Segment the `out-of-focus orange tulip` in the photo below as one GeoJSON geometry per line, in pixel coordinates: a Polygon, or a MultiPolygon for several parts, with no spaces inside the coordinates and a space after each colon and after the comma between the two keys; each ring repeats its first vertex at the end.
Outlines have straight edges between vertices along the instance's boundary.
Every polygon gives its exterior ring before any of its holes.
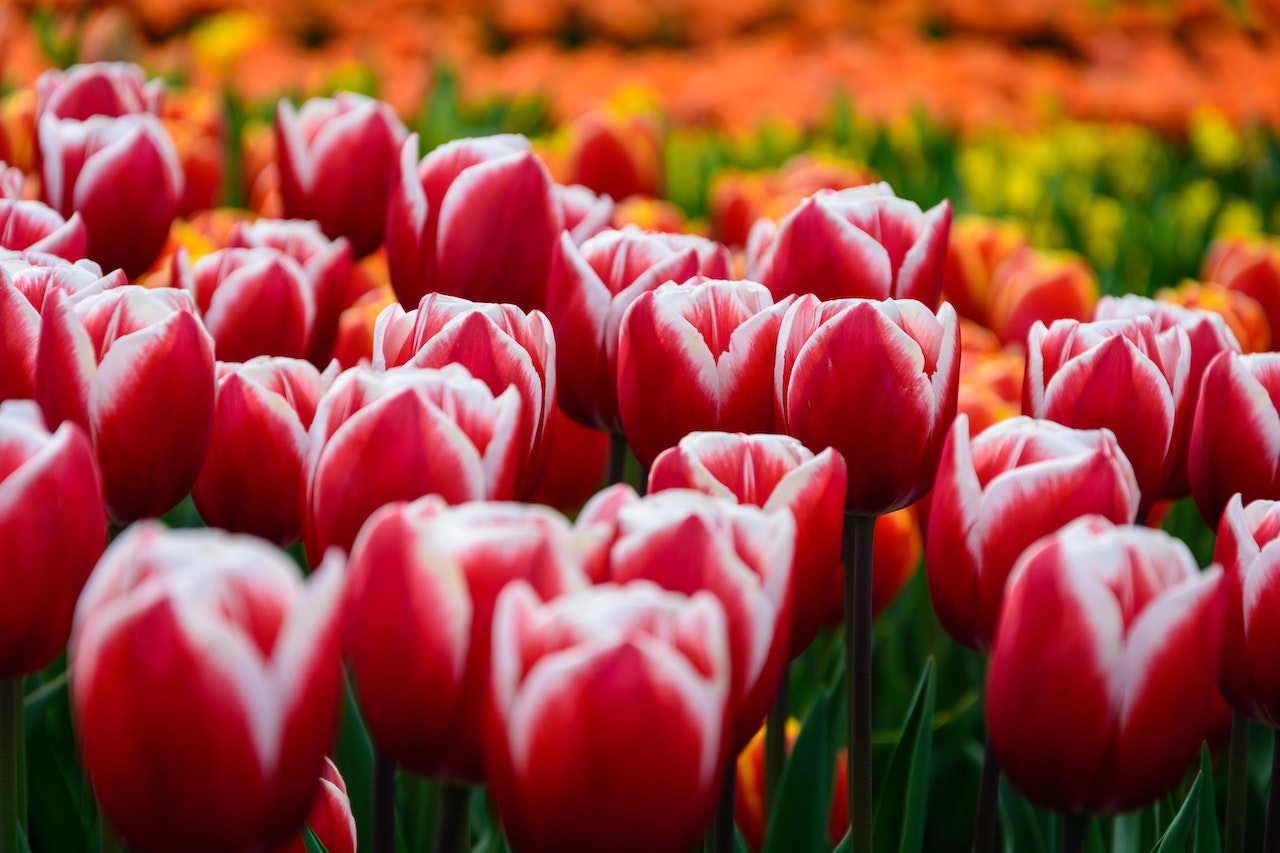
{"type": "Polygon", "coordinates": [[[657,197],[661,195],[663,178],[662,161],[662,139],[660,115],[650,108],[627,102],[635,99],[624,96],[600,108],[585,112],[567,122],[562,128],[563,155],[560,162],[564,174],[555,174],[561,183],[582,185],[620,201],[634,195],[657,197]]]}
{"type": "Polygon", "coordinates": [[[1264,352],[1271,348],[1272,334],[1266,315],[1258,301],[1242,291],[1230,289],[1224,285],[1212,282],[1202,283],[1187,279],[1175,288],[1164,288],[1157,292],[1156,298],[1182,307],[1212,311],[1221,315],[1241,346],[1243,353],[1264,352]]]}
{"type": "Polygon", "coordinates": [[[690,233],[701,234],[705,229],[690,226],[680,208],[668,201],[640,196],[632,196],[615,207],[613,226],[619,230],[629,225],[634,225],[645,231],[658,231],[670,233],[690,233]]]}
{"type": "Polygon", "coordinates": [[[1022,229],[1004,220],[978,216],[963,216],[955,219],[951,230],[942,283],[943,296],[954,305],[960,316],[982,324],[988,322],[988,310],[994,273],[1001,264],[1029,246],[1028,237],[1022,229]]]}
{"type": "Polygon", "coordinates": [[[1230,290],[1242,293],[1257,301],[1265,314],[1272,336],[1280,326],[1280,238],[1264,235],[1243,235],[1219,238],[1209,247],[1201,277],[1203,281],[1222,284],[1230,290]]]}
{"type": "Polygon", "coordinates": [[[214,207],[221,200],[225,174],[223,127],[223,116],[219,93],[190,87],[166,92],[161,113],[161,120],[175,144],[184,175],[184,192],[179,204],[179,217],[214,207]]]}
{"type": "Polygon", "coordinates": [[[1003,343],[1025,345],[1027,334],[1037,320],[1047,325],[1058,319],[1089,320],[1099,296],[1099,284],[1096,276],[1083,257],[1071,252],[1051,252],[1025,248],[997,267],[993,275],[988,303],[988,325],[1003,343]]]}
{"type": "Polygon", "coordinates": [[[338,332],[333,354],[343,369],[372,360],[374,329],[378,315],[388,306],[397,300],[389,284],[384,283],[369,291],[340,315],[338,332]]]}

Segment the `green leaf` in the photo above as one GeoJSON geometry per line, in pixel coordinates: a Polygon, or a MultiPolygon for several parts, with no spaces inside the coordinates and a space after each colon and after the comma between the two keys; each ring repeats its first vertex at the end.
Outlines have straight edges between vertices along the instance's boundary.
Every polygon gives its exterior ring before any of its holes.
{"type": "Polygon", "coordinates": [[[28,803],[28,837],[33,847],[42,850],[76,851],[96,848],[96,809],[90,789],[81,772],[73,731],[66,679],[61,676],[31,693],[24,702],[26,734],[28,803]]]}
{"type": "Polygon", "coordinates": [[[1178,811],[1157,844],[1154,853],[1175,853],[1185,851],[1188,839],[1197,822],[1200,811],[1200,805],[1203,794],[1205,775],[1200,772],[1178,811]]]}
{"type": "Polygon", "coordinates": [[[922,850],[926,823],[929,781],[932,759],[933,720],[935,704],[935,662],[931,656],[927,661],[889,761],[889,766],[882,783],[873,821],[873,850],[879,853],[918,853],[922,850]]]}
{"type": "Polygon", "coordinates": [[[834,749],[829,737],[829,711],[834,693],[824,691],[810,708],[782,774],[775,811],[768,825],[763,853],[825,853],[828,847],[826,828],[830,808],[834,769],[834,749]]]}
{"type": "Polygon", "coordinates": [[[335,753],[332,757],[340,772],[346,785],[349,800],[356,823],[358,836],[357,849],[371,849],[372,805],[372,743],[363,724],[349,679],[345,683],[342,716],[335,753]]]}
{"type": "Polygon", "coordinates": [[[1142,842],[1143,834],[1144,816],[1143,812],[1132,812],[1118,815],[1113,819],[1112,828],[1111,849],[1112,853],[1138,853],[1143,849],[1142,842]]]}
{"type": "Polygon", "coordinates": [[[1200,799],[1200,810],[1196,826],[1195,843],[1194,850],[1198,853],[1219,853],[1222,849],[1216,810],[1216,795],[1213,776],[1213,770],[1208,747],[1206,743],[1202,747],[1200,778],[1204,781],[1200,799]]]}
{"type": "Polygon", "coordinates": [[[734,845],[735,853],[751,853],[750,849],[747,844],[741,832],[735,827],[735,841],[734,845]]]}
{"type": "Polygon", "coordinates": [[[1000,813],[1005,853],[1048,853],[1050,846],[1034,809],[1027,801],[1020,796],[1006,780],[1002,780],[1000,795],[1000,813]]]}
{"type": "Polygon", "coordinates": [[[310,825],[308,824],[303,827],[303,839],[305,848],[308,853],[328,853],[327,848],[318,837],[310,825]]]}

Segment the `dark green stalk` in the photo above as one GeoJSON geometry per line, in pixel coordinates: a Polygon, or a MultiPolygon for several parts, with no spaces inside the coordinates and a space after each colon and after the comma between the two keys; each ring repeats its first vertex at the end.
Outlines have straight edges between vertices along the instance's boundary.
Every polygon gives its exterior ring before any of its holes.
{"type": "Polygon", "coordinates": [[[1249,719],[1238,712],[1233,712],[1232,719],[1227,774],[1227,793],[1224,835],[1224,853],[1243,853],[1245,846],[1245,832],[1247,801],[1249,745],[1249,719]]]}
{"type": "Polygon", "coordinates": [[[433,846],[434,853],[465,853],[470,850],[470,810],[471,788],[467,786],[445,781],[441,786],[433,846]]]}
{"type": "Polygon", "coordinates": [[[20,812],[21,789],[24,783],[20,775],[19,752],[19,737],[22,727],[23,703],[21,678],[0,678],[0,853],[15,853],[19,850],[20,812]]]}
{"type": "Polygon", "coordinates": [[[1000,775],[999,763],[994,753],[990,737],[988,734],[984,755],[975,823],[973,849],[974,853],[992,853],[995,848],[996,826],[998,814],[998,802],[1000,775]]]}
{"type": "Polygon", "coordinates": [[[784,667],[780,685],[767,719],[765,737],[764,774],[764,814],[767,822],[772,815],[780,781],[786,759],[786,727],[789,714],[789,701],[791,664],[788,660],[784,667]]]}
{"type": "Polygon", "coordinates": [[[850,826],[853,853],[870,853],[872,846],[872,751],[871,747],[872,667],[871,647],[873,544],[875,517],[846,513],[844,529],[844,625],[845,660],[849,683],[848,704],[848,787],[850,826]]]}

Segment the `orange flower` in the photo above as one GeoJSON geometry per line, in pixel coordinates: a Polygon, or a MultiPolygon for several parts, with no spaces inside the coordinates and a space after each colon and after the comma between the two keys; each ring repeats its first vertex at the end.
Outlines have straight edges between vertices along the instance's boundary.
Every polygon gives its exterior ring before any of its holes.
{"type": "Polygon", "coordinates": [[[1245,294],[1259,304],[1266,318],[1269,334],[1280,328],[1280,239],[1267,235],[1241,235],[1219,238],[1209,247],[1202,274],[1202,280],[1223,285],[1229,290],[1245,294]]]}
{"type": "Polygon", "coordinates": [[[999,265],[1030,245],[1027,236],[1021,228],[1000,219],[969,215],[956,218],[952,226],[942,284],[943,296],[954,305],[960,316],[981,323],[988,322],[988,307],[993,276],[999,265]]]}
{"type": "Polygon", "coordinates": [[[1258,301],[1240,290],[1233,290],[1224,285],[1212,282],[1202,283],[1187,279],[1175,288],[1164,288],[1157,292],[1156,299],[1185,307],[1212,311],[1221,315],[1241,346],[1243,353],[1265,352],[1271,348],[1272,336],[1266,315],[1258,301]]]}
{"type": "Polygon", "coordinates": [[[993,275],[988,306],[988,325],[1003,342],[1023,345],[1032,326],[1038,320],[1050,325],[1054,319],[1068,318],[1086,321],[1091,318],[1094,306],[1100,296],[1097,277],[1082,256],[1071,252],[1051,252],[1025,248],[1000,264],[993,275]]]}

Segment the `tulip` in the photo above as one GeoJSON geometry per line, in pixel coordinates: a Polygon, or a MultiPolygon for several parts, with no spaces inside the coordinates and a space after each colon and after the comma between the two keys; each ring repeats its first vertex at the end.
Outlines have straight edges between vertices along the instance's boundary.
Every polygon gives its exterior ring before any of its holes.
{"type": "Polygon", "coordinates": [[[934,307],[938,303],[952,215],[950,203],[945,200],[925,213],[913,202],[895,197],[888,184],[881,183],[833,192],[823,191],[814,194],[778,223],[763,218],[753,226],[747,247],[747,278],[764,283],[778,300],[788,295],[812,293],[822,300],[856,297],[879,299],[914,299],[934,307]]]}
{"type": "Polygon", "coordinates": [[[623,431],[618,409],[618,339],[624,313],[637,298],[667,281],[683,282],[698,274],[726,278],[730,263],[725,248],[697,237],[677,238],[631,229],[604,232],[578,246],[568,234],[562,234],[553,252],[547,290],[547,313],[557,336],[559,401],[569,416],[578,422],[616,433],[623,431]]]}
{"type": "Polygon", "coordinates": [[[1100,293],[1096,276],[1083,258],[1072,253],[1062,252],[1054,253],[1025,249],[1002,263],[994,271],[988,299],[987,324],[1003,343],[1024,345],[1031,328],[1037,322],[1048,324],[1063,318],[1085,321],[1091,317],[1100,293]]]}
{"type": "Polygon", "coordinates": [[[1142,495],[1138,516],[1143,518],[1168,485],[1175,471],[1191,411],[1187,406],[1190,345],[1186,330],[1176,325],[1163,331],[1149,317],[1084,323],[1073,320],[1057,320],[1048,329],[1038,321],[1029,333],[1022,413],[1080,429],[1110,428],[1132,466],[1142,495]]]}
{"type": "Polygon", "coordinates": [[[331,98],[312,98],[296,111],[288,99],[279,100],[276,111],[275,138],[281,189],[285,218],[315,220],[330,239],[347,238],[357,258],[369,254],[383,242],[385,219],[396,154],[408,131],[388,104],[355,93],[341,92],[331,98]]]}
{"type": "Polygon", "coordinates": [[[521,401],[520,421],[516,429],[522,463],[517,478],[515,495],[526,497],[539,480],[546,465],[556,394],[555,341],[550,322],[539,310],[526,314],[514,305],[485,304],[434,293],[426,295],[415,310],[407,312],[398,304],[389,305],[379,316],[374,334],[373,369],[380,370],[407,365],[417,368],[441,368],[453,363],[461,364],[496,396],[510,387],[517,388],[521,401]]]}
{"type": "Polygon", "coordinates": [[[200,322],[189,294],[175,289],[148,289],[133,285],[114,288],[73,303],[60,290],[51,291],[45,301],[33,389],[50,427],[70,419],[88,432],[102,470],[107,510],[113,520],[121,524],[163,513],[177,504],[194,484],[209,445],[214,413],[215,371],[212,340],[200,322]]]}
{"type": "Polygon", "coordinates": [[[356,367],[340,375],[319,401],[310,434],[311,448],[305,472],[303,533],[308,555],[314,562],[329,546],[349,550],[364,522],[382,505],[435,493],[451,504],[484,499],[508,499],[513,495],[516,470],[525,457],[516,432],[521,412],[519,392],[513,387],[495,396],[483,381],[473,378],[461,364],[440,369],[400,368],[385,372],[356,367]]]}
{"type": "Polygon", "coordinates": [[[1218,238],[1208,248],[1201,277],[1203,281],[1221,284],[1230,290],[1242,293],[1258,302],[1264,313],[1273,339],[1280,335],[1280,239],[1256,235],[1218,238]]]}
{"type": "Polygon", "coordinates": [[[84,769],[106,819],[135,851],[222,851],[277,847],[299,831],[315,794],[326,751],[335,737],[342,687],[338,614],[344,569],[336,555],[318,566],[306,583],[288,557],[260,540],[213,531],[170,531],[155,522],[135,526],[116,540],[93,573],[77,605],[69,653],[70,696],[84,769]]]}
{"type": "Polygon", "coordinates": [[[483,783],[485,748],[481,725],[489,694],[492,623],[495,603],[502,589],[516,580],[526,580],[543,600],[588,585],[580,563],[588,533],[575,533],[562,516],[545,508],[503,503],[474,503],[451,508],[435,495],[407,504],[392,504],[371,517],[352,550],[344,620],[344,644],[362,713],[373,739],[396,763],[413,772],[473,784],[483,783]]]}
{"type": "Polygon", "coordinates": [[[567,138],[568,149],[564,159],[566,183],[583,185],[598,193],[620,200],[636,195],[655,197],[661,196],[663,154],[657,117],[651,112],[626,110],[611,105],[601,109],[587,112],[571,119],[563,125],[562,131],[567,138]]]}
{"type": "Polygon", "coordinates": [[[987,324],[992,284],[995,272],[1002,263],[1029,245],[1027,236],[1022,229],[1003,220],[970,215],[957,218],[952,226],[942,277],[942,293],[945,299],[952,303],[961,317],[982,324],[987,324]]]}
{"type": "Polygon", "coordinates": [[[694,430],[714,430],[768,433],[776,428],[771,380],[779,331],[790,297],[775,305],[766,287],[754,282],[695,279],[680,285],[670,282],[640,295],[623,316],[619,332],[617,378],[619,413],[629,444],[642,466],[649,467],[660,453],[694,430]]]}
{"type": "Polygon", "coordinates": [[[1280,353],[1263,353],[1243,356],[1229,351],[1216,356],[1203,375],[1199,401],[1192,418],[1188,456],[1188,471],[1192,495],[1201,515],[1210,526],[1216,526],[1232,494],[1241,493],[1245,502],[1280,497],[1280,451],[1276,438],[1280,433],[1280,409],[1275,402],[1280,395],[1280,353]]]}
{"type": "Polygon", "coordinates": [[[75,424],[64,424],[51,434],[44,426],[39,409],[32,402],[14,400],[0,405],[0,536],[0,679],[16,679],[45,667],[61,653],[69,637],[76,599],[105,545],[106,521],[98,469],[87,436],[75,424]]]}
{"type": "Polygon", "coordinates": [[[191,293],[215,344],[218,360],[241,362],[260,356],[302,357],[308,352],[316,311],[313,287],[302,267],[292,258],[277,249],[243,249],[225,248],[203,256],[193,265],[188,264],[185,250],[180,250],[174,261],[174,282],[191,293]]]}
{"type": "Polygon", "coordinates": [[[493,796],[507,836],[520,853],[572,853],[605,850],[627,853],[693,849],[710,817],[726,760],[725,718],[730,692],[730,660],[724,611],[714,596],[704,591],[685,597],[640,581],[620,588],[609,584],[543,603],[525,583],[512,584],[499,598],[493,621],[492,710],[489,716],[486,763],[493,796]]]}
{"type": "Polygon", "coordinates": [[[581,246],[586,240],[608,229],[614,214],[614,201],[609,195],[598,195],[587,187],[579,185],[564,186],[556,185],[555,190],[561,206],[564,229],[569,232],[575,245],[581,246]]]}
{"type": "Polygon", "coordinates": [[[1069,814],[1118,812],[1141,808],[1168,792],[1181,780],[1206,735],[1213,701],[1223,632],[1225,589],[1218,567],[1201,574],[1185,545],[1163,532],[1141,527],[1118,527],[1097,516],[1086,516],[1035,543],[1019,560],[1008,582],[987,682],[987,723],[992,746],[1008,779],[1034,803],[1069,814]]]}
{"type": "Polygon", "coordinates": [[[310,444],[309,431],[319,399],[332,377],[322,375],[307,362],[292,359],[260,357],[243,364],[220,364],[211,444],[192,493],[196,508],[207,525],[256,535],[285,546],[301,536],[301,499],[304,467],[310,444]]]}
{"type": "Polygon", "coordinates": [[[64,292],[72,302],[126,283],[123,273],[118,270],[104,277],[99,267],[91,261],[83,260],[73,264],[59,257],[30,252],[20,253],[0,251],[0,382],[0,400],[33,398],[36,356],[41,326],[41,312],[47,293],[55,289],[64,292]]]}
{"type": "Polygon", "coordinates": [[[1244,353],[1262,352],[1270,349],[1272,334],[1261,306],[1256,300],[1242,292],[1211,282],[1201,283],[1187,279],[1175,288],[1163,288],[1155,293],[1158,300],[1190,309],[1212,311],[1222,317],[1244,353]]]}
{"type": "Polygon", "coordinates": [[[1096,514],[1120,525],[1135,521],[1140,496],[1134,472],[1110,430],[1075,430],[1052,422],[1020,417],[999,422],[970,440],[968,419],[960,414],[948,434],[933,491],[926,559],[931,599],[941,624],[960,644],[990,653],[1008,576],[1018,558],[1029,545],[1083,515],[1096,514]]]}
{"type": "MultiPolygon", "coordinates": [[[[730,651],[733,663],[730,727],[735,755],[757,731],[778,688],[789,651],[793,594],[790,574],[795,551],[796,524],[790,513],[768,512],[751,505],[733,503],[689,490],[669,489],[640,501],[615,501],[617,536],[610,549],[606,580],[624,584],[640,580],[652,581],[671,591],[689,594],[706,589],[722,602],[728,619],[730,651]]],[[[598,525],[604,517],[598,512],[592,520],[598,525]]]]}
{"type": "Polygon", "coordinates": [[[129,277],[136,277],[148,269],[164,245],[183,192],[183,173],[174,145],[158,119],[149,113],[110,118],[96,115],[83,121],[46,114],[39,120],[38,135],[43,161],[42,177],[45,200],[63,216],[79,213],[88,232],[87,255],[106,269],[122,268],[129,277]]]}
{"type": "Polygon", "coordinates": [[[830,447],[817,455],[789,436],[694,432],[658,456],[649,472],[648,493],[674,488],[692,489],[735,502],[760,507],[770,513],[789,512],[796,522],[797,538],[792,568],[793,604],[789,658],[797,657],[812,641],[825,620],[840,561],[842,523],[847,475],[842,457],[830,447]]]}
{"type": "MultiPolygon", "coordinates": [[[[24,191],[27,180],[26,174],[19,168],[9,165],[4,157],[0,157],[0,199],[15,200],[21,200],[24,196],[24,191]]],[[[0,140],[4,139],[3,129],[0,125],[0,140]]]]}
{"type": "MultiPolygon", "coordinates": [[[[1240,352],[1240,345],[1221,315],[1211,311],[1185,308],[1127,293],[1124,297],[1103,297],[1095,307],[1094,320],[1119,320],[1143,316],[1151,317],[1160,333],[1179,325],[1187,332],[1190,349],[1187,384],[1187,413],[1195,413],[1203,375],[1212,359],[1222,352],[1240,352]]],[[[1184,429],[1182,446],[1178,452],[1174,472],[1161,497],[1169,499],[1178,499],[1186,496],[1190,490],[1186,468],[1191,431],[1184,429]]]]}
{"type": "Polygon", "coordinates": [[[391,282],[402,305],[415,306],[424,294],[434,291],[486,302],[512,303],[527,311],[545,308],[547,280],[553,246],[564,225],[561,199],[544,165],[532,152],[525,137],[510,135],[458,140],[444,144],[418,162],[418,136],[411,134],[400,148],[399,172],[393,177],[390,202],[386,210],[386,250],[391,282]]]}
{"type": "Polygon", "coordinates": [[[120,62],[97,62],[76,65],[66,70],[49,69],[38,78],[35,85],[38,99],[37,116],[51,115],[59,119],[85,120],[95,116],[117,117],[143,113],[159,114],[165,94],[165,80],[158,78],[147,81],[144,71],[136,64],[120,62]]]}
{"type": "Polygon", "coordinates": [[[65,219],[56,211],[41,202],[5,198],[0,200],[0,249],[49,253],[73,262],[84,257],[87,244],[87,236],[83,220],[79,215],[73,213],[69,219],[65,219]]]}
{"type": "Polygon", "coordinates": [[[880,515],[913,503],[931,487],[943,441],[955,413],[959,359],[958,323],[954,309],[944,303],[936,316],[923,305],[911,300],[878,301],[853,299],[822,302],[810,294],[797,299],[788,310],[779,333],[774,386],[780,424],[809,448],[832,447],[843,454],[849,469],[847,511],[860,515],[880,515]]]}
{"type": "Polygon", "coordinates": [[[311,289],[316,315],[306,358],[320,369],[326,367],[333,353],[342,312],[353,305],[363,294],[353,282],[351,243],[343,237],[330,241],[315,222],[295,220],[271,220],[261,219],[254,222],[241,222],[232,227],[227,239],[227,246],[239,248],[273,248],[279,250],[301,265],[311,289]]]}
{"type": "MultiPolygon", "coordinates": [[[[310,828],[323,846],[326,853],[356,853],[357,830],[345,782],[332,760],[326,756],[320,778],[320,785],[306,818],[306,826],[310,828]]],[[[277,849],[275,853],[307,853],[306,841],[301,834],[287,844],[277,849]]]]}

